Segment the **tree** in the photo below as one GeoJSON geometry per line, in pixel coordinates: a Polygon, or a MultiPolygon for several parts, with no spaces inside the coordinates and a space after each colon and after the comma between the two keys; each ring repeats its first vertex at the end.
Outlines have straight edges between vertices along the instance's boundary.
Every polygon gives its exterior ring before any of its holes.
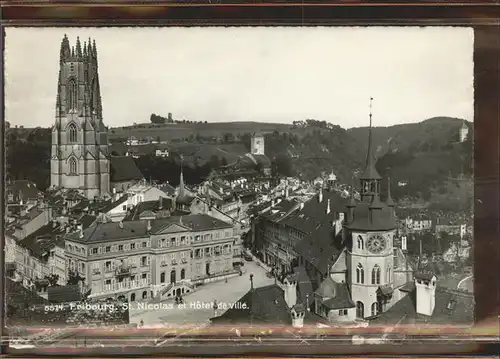
{"type": "Polygon", "coordinates": [[[56,286],[58,281],[59,281],[59,275],[55,274],[51,274],[45,277],[48,281],[49,282],[49,286],[54,287],[52,286],[56,286]]]}
{"type": "Polygon", "coordinates": [[[76,285],[80,284],[83,285],[85,281],[85,277],[80,276],[80,274],[72,270],[71,269],[68,273],[68,276],[67,285],[76,285]]]}
{"type": "Polygon", "coordinates": [[[290,177],[294,175],[295,172],[293,166],[292,162],[289,156],[285,154],[278,154],[277,156],[273,158],[272,165],[271,169],[272,167],[276,173],[277,174],[282,175],[286,177],[290,177]]]}

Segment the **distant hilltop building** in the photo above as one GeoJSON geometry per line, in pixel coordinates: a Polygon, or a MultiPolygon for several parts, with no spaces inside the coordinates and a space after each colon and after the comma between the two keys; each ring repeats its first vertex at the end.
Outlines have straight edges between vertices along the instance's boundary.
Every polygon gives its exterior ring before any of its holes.
{"type": "Polygon", "coordinates": [[[251,154],[256,155],[264,155],[265,153],[265,146],[264,137],[263,135],[258,133],[254,133],[251,138],[251,154]]]}
{"type": "Polygon", "coordinates": [[[459,134],[459,138],[460,142],[464,142],[467,138],[469,131],[469,129],[464,120],[460,129],[459,134]]]}
{"type": "Polygon", "coordinates": [[[95,41],[81,44],[77,37],[76,46],[71,47],[66,34],[62,41],[60,51],[60,64],[56,102],[55,124],[52,129],[51,171],[51,188],[76,189],[88,198],[109,196],[112,188],[112,183],[118,181],[121,187],[125,183],[130,184],[142,177],[132,158],[111,157],[109,152],[108,135],[108,128],[103,124],[102,105],[98,72],[97,50],[95,41]]]}

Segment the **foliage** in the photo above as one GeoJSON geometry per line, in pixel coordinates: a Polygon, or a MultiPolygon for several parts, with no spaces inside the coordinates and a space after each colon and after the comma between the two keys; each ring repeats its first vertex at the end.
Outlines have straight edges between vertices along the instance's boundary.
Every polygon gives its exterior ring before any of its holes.
{"type": "Polygon", "coordinates": [[[59,275],[55,274],[51,274],[44,277],[48,280],[49,283],[49,286],[54,287],[52,286],[57,286],[57,282],[59,281],[59,275]]]}

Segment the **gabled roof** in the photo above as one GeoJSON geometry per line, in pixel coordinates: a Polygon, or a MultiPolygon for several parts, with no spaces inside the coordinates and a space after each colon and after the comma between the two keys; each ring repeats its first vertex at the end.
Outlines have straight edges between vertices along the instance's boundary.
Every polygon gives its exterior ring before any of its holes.
{"type": "Polygon", "coordinates": [[[142,174],[136,165],[132,157],[126,156],[112,156],[110,160],[110,166],[111,182],[121,182],[139,180],[144,179],[142,174]]]}
{"type": "Polygon", "coordinates": [[[18,245],[26,249],[35,257],[40,258],[49,251],[57,245],[58,240],[58,236],[63,236],[64,232],[61,226],[58,223],[54,228],[52,222],[41,227],[37,230],[22,240],[17,242],[18,245]]]}
{"type": "Polygon", "coordinates": [[[333,265],[342,252],[344,245],[342,242],[341,233],[337,236],[335,236],[334,228],[331,225],[325,224],[319,226],[297,243],[294,246],[295,251],[318,270],[323,273],[326,273],[329,267],[333,265]]]}
{"type": "Polygon", "coordinates": [[[403,290],[409,293],[396,303],[387,311],[378,315],[370,321],[370,324],[381,325],[389,325],[398,323],[403,324],[415,324],[420,323],[425,324],[468,325],[474,323],[474,298],[473,294],[460,291],[447,289],[437,285],[435,297],[435,308],[431,317],[416,313],[416,289],[414,284],[410,282],[403,290]]]}

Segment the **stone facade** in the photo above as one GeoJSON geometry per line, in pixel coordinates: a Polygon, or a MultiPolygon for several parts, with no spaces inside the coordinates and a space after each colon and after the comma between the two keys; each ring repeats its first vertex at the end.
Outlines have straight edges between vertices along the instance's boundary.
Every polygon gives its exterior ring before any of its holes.
{"type": "Polygon", "coordinates": [[[79,189],[87,198],[101,197],[110,192],[110,156],[108,150],[108,130],[103,123],[101,99],[98,72],[97,50],[95,43],[81,44],[77,38],[76,47],[70,48],[69,39],[65,36],[61,44],[59,77],[56,104],[55,124],[52,129],[51,178],[51,186],[57,188],[79,189]]]}

